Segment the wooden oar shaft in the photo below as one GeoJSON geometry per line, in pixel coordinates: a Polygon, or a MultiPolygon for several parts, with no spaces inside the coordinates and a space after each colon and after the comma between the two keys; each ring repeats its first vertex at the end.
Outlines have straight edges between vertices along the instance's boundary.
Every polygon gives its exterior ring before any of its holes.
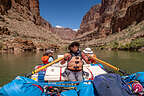
{"type": "Polygon", "coordinates": [[[99,59],[95,57],[93,57],[89,55],[88,56],[94,60],[95,60],[101,63],[102,64],[103,64],[117,71],[119,71],[119,68],[116,67],[106,62],[99,59]]]}
{"type": "Polygon", "coordinates": [[[105,65],[117,71],[122,73],[124,75],[129,75],[129,74],[122,70],[106,62],[99,59],[95,57],[93,57],[89,55],[86,55],[91,58],[92,58],[92,59],[97,61],[100,62],[100,63],[105,65]]]}
{"type": "Polygon", "coordinates": [[[50,66],[53,64],[58,62],[62,60],[63,58],[64,60],[64,57],[60,57],[62,58],[59,58],[50,63],[48,63],[48,64],[41,67],[33,71],[32,70],[32,74],[34,74],[50,66]]]}
{"type": "Polygon", "coordinates": [[[115,69],[113,70],[119,71],[119,68],[116,67],[108,63],[101,60],[97,58],[95,58],[96,60],[97,61],[109,67],[115,69]]]}

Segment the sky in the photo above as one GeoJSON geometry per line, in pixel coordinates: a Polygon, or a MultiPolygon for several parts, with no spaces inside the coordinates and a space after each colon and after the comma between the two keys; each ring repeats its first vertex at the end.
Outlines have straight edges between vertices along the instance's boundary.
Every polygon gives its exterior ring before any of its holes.
{"type": "Polygon", "coordinates": [[[62,28],[60,27],[75,29],[79,29],[79,27],[81,23],[83,17],[89,10],[92,6],[97,4],[101,2],[101,0],[39,0],[40,6],[40,15],[52,25],[52,26],[62,28]]]}

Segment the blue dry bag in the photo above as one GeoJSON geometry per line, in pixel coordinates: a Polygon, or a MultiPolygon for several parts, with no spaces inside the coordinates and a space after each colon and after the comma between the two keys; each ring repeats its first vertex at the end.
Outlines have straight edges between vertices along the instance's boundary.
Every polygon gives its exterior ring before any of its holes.
{"type": "Polygon", "coordinates": [[[15,79],[9,83],[3,86],[0,90],[0,95],[5,96],[44,96],[43,91],[43,89],[40,85],[39,87],[39,83],[31,79],[25,77],[19,76],[17,76],[16,79],[15,79]]]}
{"type": "Polygon", "coordinates": [[[118,74],[101,74],[103,75],[96,76],[94,79],[93,84],[94,82],[95,92],[95,96],[134,96],[131,94],[133,94],[130,89],[129,89],[127,85],[124,81],[118,74]]]}

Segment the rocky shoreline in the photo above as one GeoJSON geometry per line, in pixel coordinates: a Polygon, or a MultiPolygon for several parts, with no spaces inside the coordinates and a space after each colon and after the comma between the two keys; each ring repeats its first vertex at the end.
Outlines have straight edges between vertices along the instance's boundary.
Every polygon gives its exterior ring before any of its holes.
{"type": "Polygon", "coordinates": [[[3,53],[13,53],[18,54],[16,53],[28,52],[26,51],[31,52],[35,52],[44,51],[48,49],[51,49],[56,51],[57,50],[61,47],[60,46],[51,44],[49,44],[46,42],[38,42],[38,40],[34,41],[35,40],[28,40],[24,38],[16,37],[18,38],[12,38],[9,40],[4,40],[1,42],[0,43],[0,52],[3,53]]]}

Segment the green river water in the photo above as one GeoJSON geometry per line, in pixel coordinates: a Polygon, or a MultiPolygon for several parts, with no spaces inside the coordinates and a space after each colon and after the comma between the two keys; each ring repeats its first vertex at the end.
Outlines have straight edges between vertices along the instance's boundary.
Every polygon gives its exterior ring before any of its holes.
{"type": "MultiPolygon", "coordinates": [[[[32,71],[35,65],[43,63],[41,61],[41,59],[42,53],[37,53],[39,54],[33,53],[26,53],[24,54],[19,55],[11,54],[0,54],[0,86],[1,86],[9,82],[15,78],[15,77],[19,75],[22,76],[25,74],[23,73],[28,73],[32,71]]],[[[125,70],[130,73],[144,71],[144,53],[140,52],[136,52],[122,51],[109,51],[97,50],[95,52],[98,58],[103,60],[120,68],[125,70]]],[[[60,54],[64,53],[63,52],[59,52],[54,55],[60,54]]]]}

